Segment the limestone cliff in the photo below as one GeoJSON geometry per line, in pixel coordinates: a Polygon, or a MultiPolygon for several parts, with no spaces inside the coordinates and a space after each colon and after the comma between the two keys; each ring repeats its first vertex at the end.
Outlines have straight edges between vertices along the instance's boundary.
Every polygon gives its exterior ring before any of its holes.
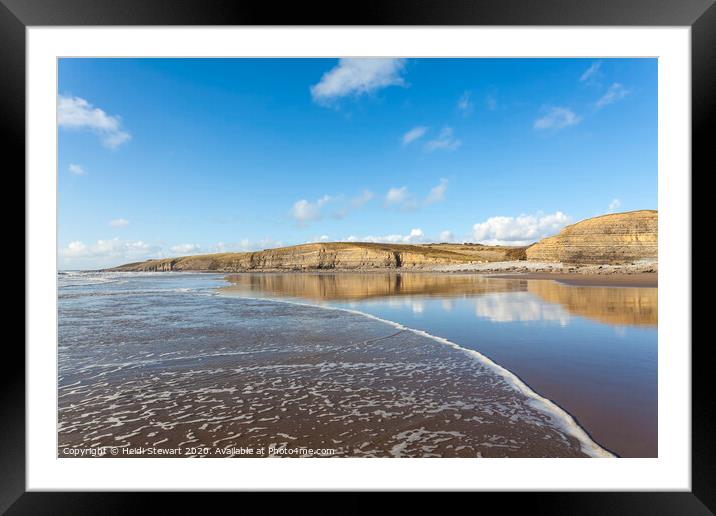
{"type": "Polygon", "coordinates": [[[610,214],[588,219],[566,227],[557,235],[543,239],[526,250],[527,259],[531,261],[548,262],[560,262],[574,264],[622,264],[647,259],[657,259],[658,247],[658,212],[654,210],[643,210],[629,212],[610,214]]]}
{"type": "Polygon", "coordinates": [[[110,270],[121,271],[185,271],[192,270],[228,272],[286,270],[311,270],[416,269],[441,264],[468,263],[509,259],[524,253],[524,248],[454,244],[424,245],[361,243],[338,243],[307,244],[246,253],[224,253],[151,260],[123,265],[110,270]]]}

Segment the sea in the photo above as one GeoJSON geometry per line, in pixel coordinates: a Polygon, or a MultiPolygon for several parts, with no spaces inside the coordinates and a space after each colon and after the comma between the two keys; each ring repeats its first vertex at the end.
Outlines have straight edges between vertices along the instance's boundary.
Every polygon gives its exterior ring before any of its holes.
{"type": "Polygon", "coordinates": [[[251,273],[243,274],[62,271],[58,272],[58,457],[410,457],[655,457],[658,453],[657,418],[657,288],[610,286],[573,286],[550,280],[488,277],[476,274],[398,273],[251,273]]]}

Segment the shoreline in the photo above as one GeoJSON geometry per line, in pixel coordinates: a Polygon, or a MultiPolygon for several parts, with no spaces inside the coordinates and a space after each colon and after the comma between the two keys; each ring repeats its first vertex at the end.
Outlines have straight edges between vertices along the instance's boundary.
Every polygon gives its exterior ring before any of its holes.
{"type": "MultiPolygon", "coordinates": [[[[446,338],[423,330],[410,327],[398,322],[386,319],[357,309],[303,302],[289,299],[255,297],[244,295],[239,295],[235,297],[260,301],[267,301],[326,310],[332,310],[357,315],[391,326],[399,331],[405,331],[427,338],[467,356],[489,369],[502,378],[517,392],[534,401],[537,409],[552,418],[560,429],[574,438],[580,443],[582,452],[592,458],[617,458],[620,457],[602,444],[597,442],[587,429],[580,424],[576,417],[553,400],[534,390],[527,382],[512,371],[476,350],[465,347],[446,338]]],[[[218,287],[221,296],[233,297],[226,287],[218,287]]]]}
{"type": "Polygon", "coordinates": [[[626,274],[613,273],[609,274],[560,273],[556,272],[554,273],[521,273],[511,274],[489,275],[490,278],[505,279],[536,280],[550,280],[572,286],[617,287],[629,287],[658,288],[658,273],[626,274]]]}
{"type": "MultiPolygon", "coordinates": [[[[73,448],[181,450],[170,457],[296,457],[280,451],[310,450],[312,456],[365,457],[612,457],[567,411],[536,392],[508,370],[452,341],[359,311],[282,300],[242,298],[239,304],[222,295],[198,298],[181,292],[182,303],[156,303],[154,289],[137,290],[138,297],[147,292],[143,339],[128,338],[126,346],[116,347],[109,356],[103,346],[96,348],[96,356],[74,355],[70,346],[60,356],[58,456],[71,457],[73,448]],[[180,330],[166,322],[175,318],[166,306],[209,303],[211,315],[231,323],[206,336],[206,342],[197,342],[190,332],[204,327],[206,314],[182,311],[180,330]],[[250,455],[234,454],[238,448],[256,450],[250,455]],[[311,325],[299,323],[310,317],[311,325]]],[[[112,325],[108,338],[124,338],[125,328],[112,325]]],[[[63,301],[75,306],[81,298],[69,297],[63,301]]],[[[66,324],[63,330],[76,333],[76,325],[66,324]]],[[[176,301],[176,293],[160,294],[176,301]]],[[[151,455],[129,453],[126,458],[151,455]]],[[[134,313],[135,306],[125,308],[125,313],[134,313]]],[[[93,340],[87,331],[80,338],[93,340]]],[[[115,306],[108,309],[116,317],[115,306]]]]}
{"type": "MultiPolygon", "coordinates": [[[[375,335],[366,336],[356,341],[358,328],[351,326],[358,323],[352,323],[347,326],[332,322],[333,317],[329,315],[318,316],[319,326],[332,333],[339,330],[348,332],[337,343],[325,341],[323,330],[315,332],[314,324],[296,326],[296,331],[307,331],[316,333],[317,338],[314,339],[319,344],[320,360],[315,361],[315,348],[311,347],[309,355],[305,355],[305,350],[287,343],[286,343],[290,347],[283,349],[265,349],[261,342],[254,343],[252,336],[258,335],[250,331],[241,338],[242,346],[240,350],[228,349],[226,343],[222,342],[222,347],[217,348],[212,344],[211,347],[212,353],[202,355],[199,363],[191,366],[212,374],[205,381],[217,382],[213,384],[205,383],[201,374],[192,378],[201,380],[198,387],[188,384],[202,398],[202,400],[208,403],[220,403],[222,406],[228,406],[229,402],[244,407],[246,403],[255,404],[255,398],[252,396],[261,394],[239,389],[228,375],[225,379],[224,372],[233,378],[239,369],[245,374],[254,377],[259,385],[265,384],[265,374],[277,374],[280,370],[287,374],[286,381],[295,381],[297,375],[309,382],[317,381],[321,385],[333,377],[333,365],[346,363],[346,366],[341,368],[336,379],[338,381],[347,376],[354,377],[358,368],[368,368],[365,372],[369,375],[360,377],[368,383],[359,387],[366,392],[366,389],[372,389],[373,373],[376,373],[375,381],[381,384],[388,381],[388,376],[383,375],[388,373],[391,378],[404,378],[404,386],[408,388],[407,395],[417,386],[412,384],[414,379],[422,390],[426,385],[426,379],[417,376],[414,368],[425,366],[425,362],[437,358],[431,354],[426,356],[414,357],[415,361],[412,360],[410,350],[418,351],[418,342],[414,342],[413,339],[428,338],[428,348],[433,348],[429,341],[440,344],[433,352],[439,354],[439,362],[441,364],[436,370],[440,376],[439,380],[454,386],[450,390],[452,397],[456,391],[465,388],[464,394],[470,400],[470,405],[474,405],[470,397],[475,395],[474,390],[466,388],[465,383],[480,382],[473,378],[467,369],[474,370],[473,367],[484,369],[502,378],[504,381],[520,393],[520,398],[532,401],[526,404],[544,416],[552,415],[552,426],[571,441],[575,439],[580,443],[581,455],[601,455],[599,450],[594,448],[595,443],[606,454],[612,454],[617,456],[651,456],[651,455],[631,454],[628,441],[623,445],[621,435],[613,435],[605,431],[600,422],[601,418],[610,416],[609,412],[592,411],[593,407],[588,403],[581,405],[568,396],[561,396],[559,385],[554,391],[550,385],[544,383],[544,376],[531,376],[530,370],[520,370],[519,363],[512,363],[505,356],[493,355],[489,346],[486,347],[482,345],[479,347],[465,346],[460,334],[450,335],[440,331],[440,328],[422,327],[421,325],[410,324],[411,320],[402,320],[399,318],[386,316],[387,315],[344,306],[326,306],[324,303],[283,299],[275,296],[255,296],[245,292],[237,296],[255,301],[265,301],[282,305],[297,305],[306,308],[313,308],[325,313],[326,309],[336,310],[392,326],[396,333],[384,334],[376,329],[375,335]],[[387,372],[382,370],[373,371],[375,364],[385,364],[371,355],[365,355],[371,349],[379,352],[379,358],[388,360],[390,357],[383,353],[399,353],[398,367],[407,361],[409,367],[404,373],[390,366],[387,372]],[[467,367],[469,364],[462,363],[458,357],[444,353],[445,347],[461,352],[459,354],[466,354],[480,366],[467,367]],[[443,371],[446,362],[452,364],[448,369],[452,370],[454,365],[455,372],[461,371],[459,381],[447,370],[443,371]],[[249,349],[244,349],[243,343],[249,342],[249,349]],[[356,343],[362,341],[366,345],[356,346],[356,343]],[[310,372],[317,367],[316,376],[310,372]],[[227,367],[230,363],[234,373],[227,367]],[[626,446],[626,452],[620,447],[626,446]],[[233,363],[240,367],[233,368],[233,363]],[[580,431],[585,432],[587,439],[580,431]],[[327,345],[331,349],[323,349],[327,345]],[[209,396],[205,401],[202,397],[209,396]],[[278,352],[276,356],[273,353],[278,352]]],[[[242,411],[232,413],[228,421],[236,420],[236,423],[229,423],[232,427],[224,429],[216,425],[224,425],[228,422],[221,420],[205,421],[198,430],[192,429],[192,435],[185,435],[173,428],[165,428],[161,425],[161,430],[151,426],[148,434],[145,430],[146,426],[131,425],[119,435],[113,437],[115,439],[125,439],[134,445],[144,445],[160,442],[162,447],[170,444],[179,446],[186,442],[194,442],[195,439],[207,445],[220,440],[223,443],[226,436],[233,444],[257,445],[271,435],[289,435],[300,440],[297,443],[311,435],[310,423],[301,424],[299,430],[308,432],[307,434],[296,433],[294,428],[285,426],[284,416],[290,415],[281,413],[267,413],[260,418],[261,423],[270,427],[263,430],[256,426],[243,427],[243,423],[255,425],[259,420],[249,421],[247,418],[247,413],[242,411]],[[246,440],[234,433],[235,430],[245,430],[246,440]],[[262,435],[251,435],[262,430],[262,435]],[[278,433],[271,434],[271,427],[278,433]],[[136,437],[133,434],[139,432],[136,437]]],[[[243,275],[242,282],[249,282],[252,286],[261,286],[263,282],[281,281],[284,289],[296,281],[305,288],[318,281],[326,286],[339,282],[337,285],[344,287],[339,281],[348,281],[358,284],[364,292],[367,283],[370,286],[373,283],[388,282],[397,282],[407,292],[414,288],[417,281],[419,284],[434,282],[470,282],[489,287],[491,284],[487,280],[492,277],[500,278],[498,275],[444,271],[440,274],[448,274],[446,277],[435,274],[432,278],[428,276],[432,271],[422,270],[423,274],[415,274],[411,279],[409,274],[403,274],[403,278],[399,277],[403,271],[390,268],[390,270],[374,271],[372,275],[363,273],[368,271],[334,271],[335,270],[301,271],[309,274],[302,276],[300,274],[287,274],[282,271],[251,276],[243,275]],[[273,279],[274,274],[287,276],[282,279],[273,279]],[[389,272],[394,273],[381,279],[381,273],[389,272]],[[310,274],[311,272],[319,272],[319,274],[310,274]]],[[[425,428],[428,433],[423,432],[422,428],[413,436],[422,440],[428,440],[422,444],[431,447],[436,445],[430,439],[442,440],[442,435],[452,435],[451,432],[459,432],[465,436],[460,438],[474,441],[468,448],[463,448],[463,443],[449,442],[444,449],[439,448],[438,454],[446,454],[447,456],[463,456],[463,453],[481,452],[482,456],[495,456],[492,453],[500,453],[501,449],[491,449],[490,445],[485,445],[487,450],[482,449],[485,441],[475,433],[475,428],[462,425],[470,420],[485,419],[486,415],[479,405],[469,408],[461,397],[459,406],[457,404],[449,410],[460,416],[457,422],[451,420],[444,423],[439,419],[431,420],[431,429],[425,428]]],[[[99,374],[89,377],[104,381],[110,377],[120,382],[117,386],[120,391],[124,381],[132,380],[134,374],[141,372],[145,367],[154,368],[161,364],[167,367],[167,387],[184,387],[182,377],[177,369],[185,367],[188,359],[197,359],[195,341],[188,339],[186,349],[187,356],[182,356],[184,350],[172,348],[171,352],[159,353],[154,349],[142,350],[151,352],[146,355],[148,360],[139,360],[137,363],[122,367],[117,371],[114,367],[118,363],[124,363],[122,360],[111,360],[106,366],[108,370],[100,369],[99,374]]],[[[555,299],[550,294],[555,294],[555,289],[565,294],[571,303],[575,300],[575,297],[585,295],[588,289],[573,289],[565,285],[559,287],[559,279],[581,279],[582,281],[624,281],[631,278],[628,276],[607,275],[603,277],[578,276],[574,274],[526,274],[526,273],[504,274],[508,279],[536,279],[534,282],[520,281],[512,281],[512,282],[496,279],[495,284],[509,283],[520,291],[530,291],[544,299],[545,302],[554,303],[555,299]],[[555,282],[538,281],[551,278],[555,282]]],[[[403,448],[408,445],[407,453],[410,455],[421,452],[421,449],[411,448],[413,445],[405,443],[411,441],[413,434],[406,435],[404,429],[396,428],[389,445],[381,440],[381,446],[370,450],[369,455],[380,453],[391,455],[396,450],[398,455],[403,456],[403,448]]],[[[384,406],[372,412],[366,412],[365,417],[370,417],[373,420],[373,414],[379,418],[372,422],[378,425],[381,432],[394,430],[390,423],[395,407],[393,406],[394,398],[380,400],[379,406],[384,406]]],[[[167,279],[170,285],[180,284],[184,278],[191,282],[202,281],[198,273],[191,280],[191,272],[184,271],[186,275],[178,274],[171,280],[172,275],[162,275],[151,272],[148,276],[154,276],[158,282],[159,276],[167,279]]],[[[624,289],[595,289],[594,292],[604,292],[597,295],[606,296],[614,300],[613,296],[643,296],[648,294],[639,294],[639,289],[630,290],[635,294],[626,293],[624,289]]],[[[211,311],[223,306],[218,300],[224,297],[223,295],[199,298],[197,306],[203,306],[208,303],[211,311]]],[[[338,413],[333,410],[322,415],[336,420],[332,422],[338,424],[356,414],[338,413]]],[[[364,438],[343,440],[340,435],[349,430],[343,428],[336,434],[341,441],[350,448],[360,442],[369,442],[369,440],[361,441],[364,438]]],[[[324,396],[318,396],[316,410],[326,410],[320,402],[326,399],[325,396],[335,396],[341,389],[331,390],[331,393],[321,391],[324,396]]],[[[530,446],[537,446],[540,451],[537,456],[541,456],[544,443],[530,438],[528,441],[530,446]]],[[[218,285],[213,291],[220,294],[228,294],[232,288],[218,285]]],[[[67,379],[71,394],[67,393],[71,397],[82,392],[76,392],[71,377],[67,379]]],[[[251,312],[251,320],[255,320],[257,314],[251,302],[246,307],[251,312]]],[[[290,419],[299,420],[301,415],[306,416],[296,407],[297,413],[292,412],[290,419]]],[[[370,425],[362,430],[369,433],[374,432],[376,427],[370,425]]],[[[244,317],[228,317],[227,321],[246,320],[244,317]]],[[[500,427],[500,432],[511,432],[504,430],[498,419],[493,426],[500,427]]],[[[359,448],[352,451],[363,455],[367,450],[359,448]]],[[[166,331],[166,325],[157,325],[157,331],[166,331]]],[[[342,449],[339,456],[346,456],[345,453],[351,453],[351,450],[342,449]]],[[[233,276],[222,273],[220,276],[212,276],[214,279],[233,276]]],[[[348,400],[352,400],[354,387],[349,391],[348,400]]],[[[656,289],[652,289],[648,296],[656,296],[656,289]]],[[[67,427],[67,432],[74,434],[75,428],[67,427]]],[[[222,310],[230,310],[233,313],[236,309],[226,306],[222,310]]],[[[283,400],[290,404],[300,399],[283,400]]],[[[92,433],[91,438],[99,437],[102,434],[92,433]]],[[[106,367],[102,365],[92,365],[93,368],[106,367]]],[[[639,275],[632,275],[631,279],[640,278],[639,275]]],[[[328,443],[320,442],[314,443],[321,446],[328,443]]],[[[443,401],[430,402],[432,406],[443,401]]],[[[151,284],[148,287],[150,292],[154,292],[151,284]]],[[[113,276],[122,281],[121,275],[113,276]]],[[[186,418],[193,414],[181,414],[186,418]]],[[[268,318],[274,322],[275,315],[268,318]]],[[[202,271],[216,274],[217,271],[202,271]]],[[[172,315],[161,312],[161,316],[172,315]]],[[[295,442],[288,436],[289,443],[295,442]]],[[[68,443],[70,448],[77,444],[68,443]]],[[[67,298],[71,303],[74,297],[67,298]]],[[[643,275],[655,277],[655,274],[643,275]]],[[[176,289],[170,289],[168,292],[174,292],[176,289]]],[[[262,324],[262,333],[266,330],[262,324]]],[[[537,415],[527,416],[530,419],[537,415]]],[[[93,421],[85,421],[94,425],[93,421]]],[[[303,316],[293,315],[302,319],[303,316]]],[[[127,281],[132,275],[127,275],[127,281]]],[[[166,294],[174,297],[176,294],[166,294]]],[[[293,391],[290,394],[299,395],[293,391]]],[[[98,383],[96,385],[105,389],[98,383]]],[[[567,452],[570,457],[572,452],[567,452]]],[[[516,448],[513,451],[519,453],[516,448]]],[[[90,413],[86,411],[81,414],[90,413]]],[[[74,438],[70,437],[72,443],[74,438]]]]}
{"type": "MultiPolygon", "coordinates": [[[[168,272],[233,275],[252,274],[315,274],[320,275],[343,274],[440,274],[453,275],[457,274],[474,275],[500,279],[543,280],[551,280],[573,286],[599,286],[644,287],[658,288],[658,265],[654,262],[638,264],[612,265],[566,265],[559,263],[549,263],[518,261],[460,265],[444,265],[428,267],[403,268],[327,269],[267,269],[225,270],[198,269],[192,270],[152,271],[157,273],[168,272]]],[[[148,272],[146,271],[120,271],[109,269],[101,269],[93,272],[148,272]]]]}

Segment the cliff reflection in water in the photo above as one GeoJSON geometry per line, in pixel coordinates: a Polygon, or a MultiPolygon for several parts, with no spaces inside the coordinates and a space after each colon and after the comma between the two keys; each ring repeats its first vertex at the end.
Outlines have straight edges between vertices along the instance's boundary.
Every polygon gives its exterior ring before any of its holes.
{"type": "Polygon", "coordinates": [[[322,302],[341,301],[353,301],[404,296],[449,298],[482,296],[487,294],[525,292],[544,302],[558,305],[572,315],[581,316],[606,324],[623,325],[656,326],[658,322],[657,288],[571,286],[550,280],[496,279],[473,274],[380,273],[285,273],[234,274],[226,278],[233,284],[225,290],[244,294],[296,298],[322,302]]]}
{"type": "Polygon", "coordinates": [[[617,325],[635,325],[658,326],[658,288],[575,286],[565,285],[555,281],[535,280],[529,280],[527,287],[528,291],[551,303],[559,303],[572,314],[588,318],[603,323],[617,325]]]}

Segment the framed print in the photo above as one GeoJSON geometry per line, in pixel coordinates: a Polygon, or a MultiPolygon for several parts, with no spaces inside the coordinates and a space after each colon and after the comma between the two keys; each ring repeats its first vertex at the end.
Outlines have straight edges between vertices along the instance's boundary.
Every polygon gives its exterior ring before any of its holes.
{"type": "Polygon", "coordinates": [[[9,514],[97,512],[96,506],[125,513],[154,491],[529,491],[516,498],[551,512],[588,513],[710,514],[713,509],[713,450],[704,346],[691,341],[691,170],[711,163],[705,127],[713,105],[716,8],[707,0],[676,6],[653,2],[582,2],[388,3],[345,18],[316,4],[273,12],[254,3],[93,3],[2,0],[3,115],[8,153],[16,156],[26,178],[26,348],[4,377],[3,506],[9,514]]]}

